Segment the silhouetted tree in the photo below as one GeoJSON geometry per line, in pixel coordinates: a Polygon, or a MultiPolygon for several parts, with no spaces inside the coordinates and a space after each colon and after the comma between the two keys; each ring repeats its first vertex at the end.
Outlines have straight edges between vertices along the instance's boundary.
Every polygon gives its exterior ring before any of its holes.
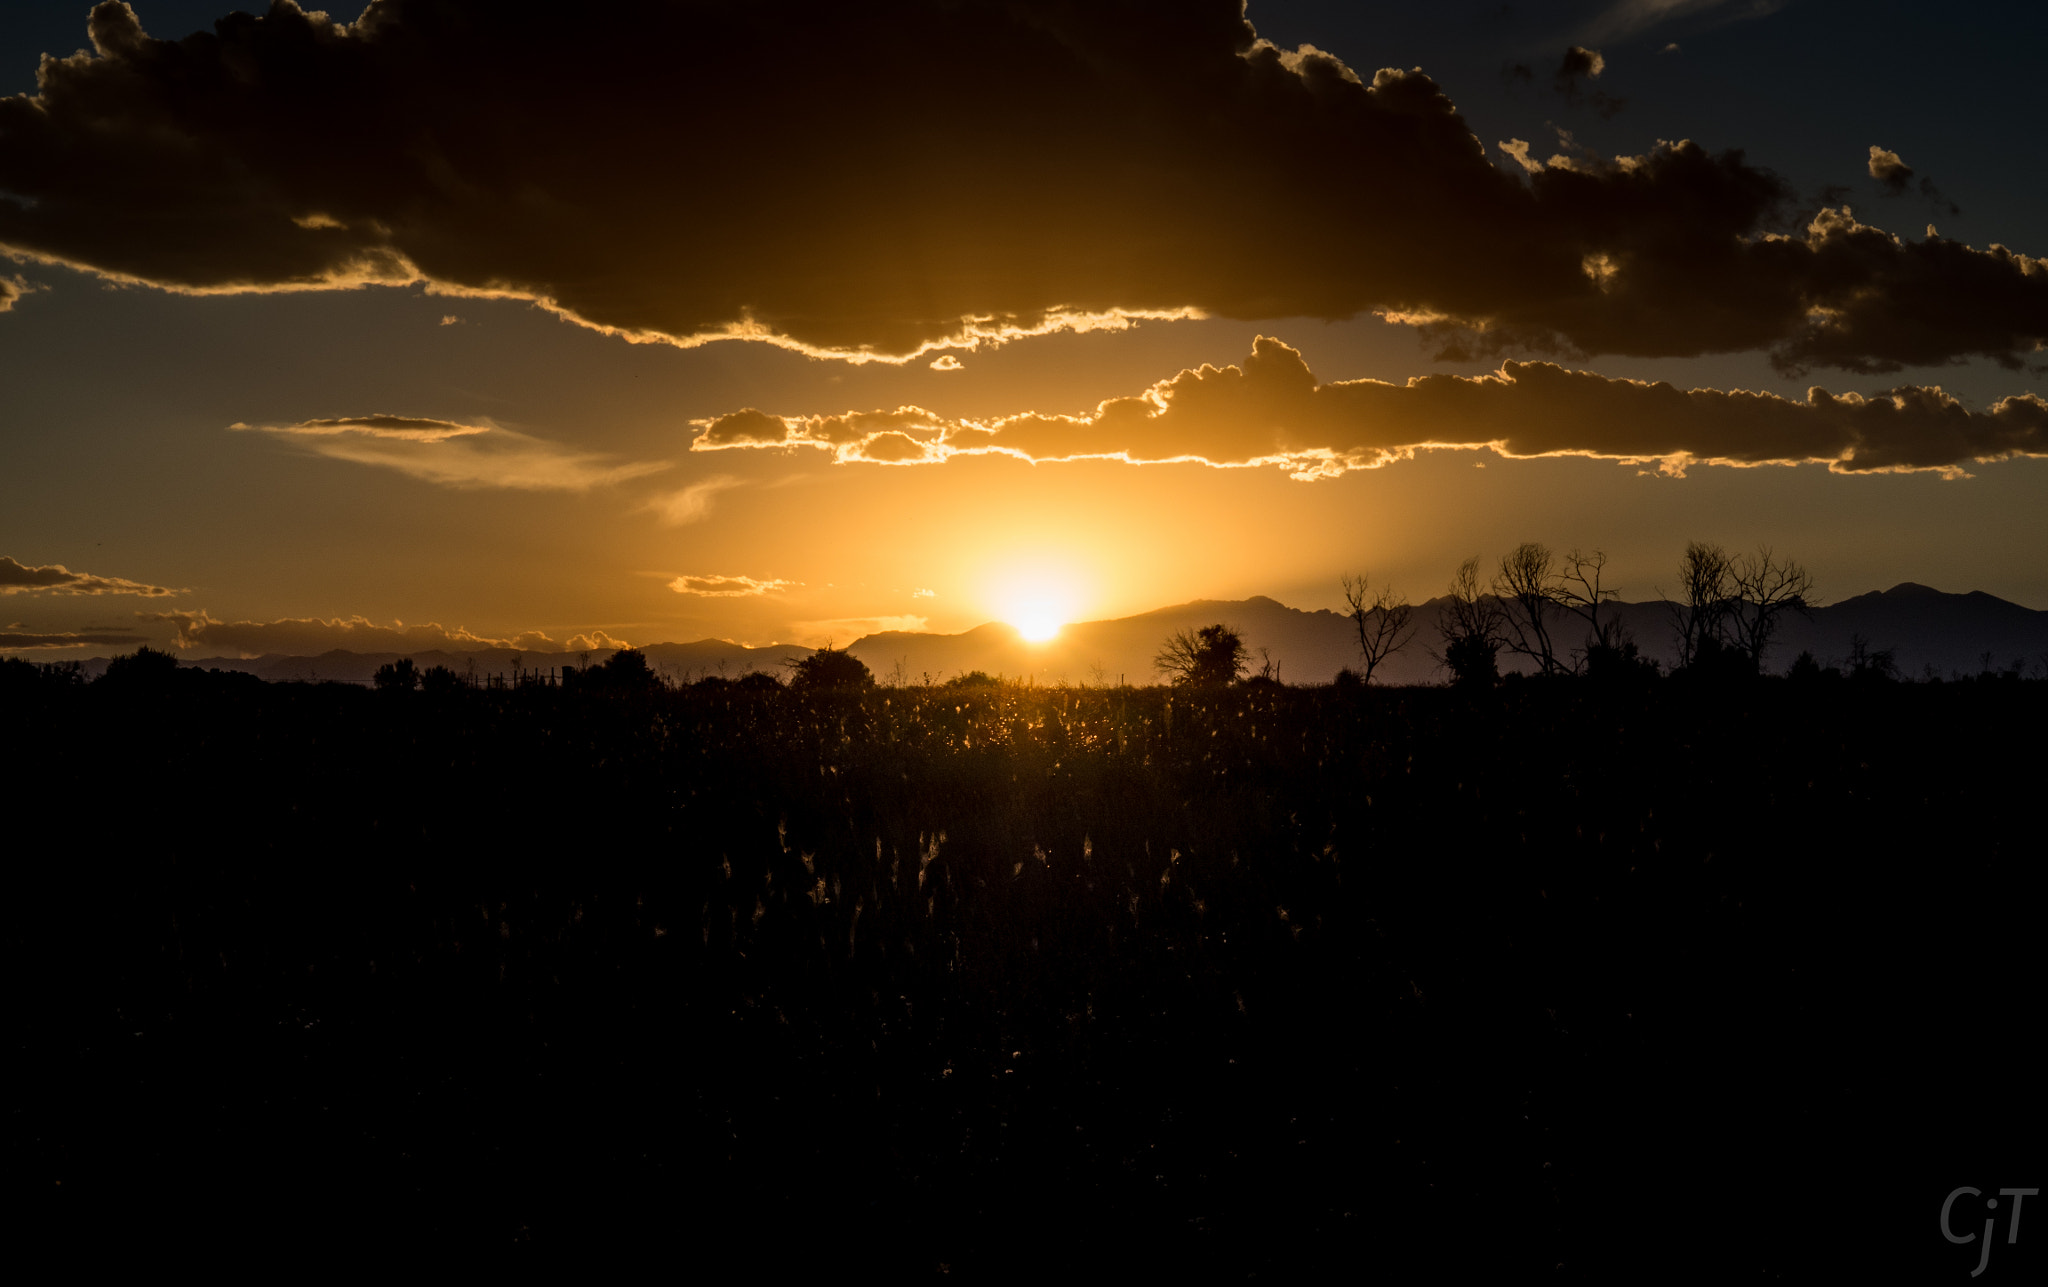
{"type": "Polygon", "coordinates": [[[421,676],[421,683],[424,691],[443,693],[457,691],[471,686],[469,681],[462,675],[444,665],[437,664],[427,669],[421,676]]]}
{"type": "Polygon", "coordinates": [[[1547,619],[1561,603],[1552,553],[1539,543],[1522,543],[1501,559],[1491,584],[1492,593],[1501,602],[1504,627],[1503,643],[1512,651],[1531,658],[1546,676],[1560,671],[1547,619]]]}
{"type": "Polygon", "coordinates": [[[1790,610],[1805,614],[1810,611],[1813,580],[1809,572],[1794,561],[1776,559],[1768,547],[1761,547],[1754,553],[1732,561],[1729,575],[1733,593],[1729,597],[1726,618],[1730,642],[1747,656],[1754,667],[1761,669],[1764,655],[1785,611],[1790,610]]]}
{"type": "Polygon", "coordinates": [[[373,686],[380,690],[410,691],[420,687],[421,677],[412,658],[401,658],[378,668],[373,677],[373,686]]]}
{"type": "Polygon", "coordinates": [[[955,689],[973,687],[992,687],[1000,685],[1000,680],[980,670],[973,670],[953,677],[944,682],[943,687],[955,689]]]}
{"type": "Polygon", "coordinates": [[[1666,600],[1673,628],[1678,667],[1685,668],[1694,665],[1707,641],[1719,641],[1732,592],[1732,561],[1725,548],[1713,543],[1689,542],[1679,565],[1679,598],[1666,600]]]}
{"type": "Polygon", "coordinates": [[[1581,665],[1590,672],[1597,653],[1602,659],[1602,664],[1612,665],[1626,651],[1631,661],[1635,659],[1634,646],[1621,622],[1612,618],[1603,624],[1599,617],[1602,605],[1618,596],[1619,591],[1603,587],[1603,579],[1607,556],[1597,549],[1589,553],[1575,548],[1565,559],[1555,581],[1556,601],[1568,612],[1586,622],[1588,633],[1582,647],[1581,665]]]}
{"type": "Polygon", "coordinates": [[[583,671],[582,684],[617,691],[647,691],[662,687],[662,681],[653,671],[643,653],[636,649],[622,647],[603,663],[583,671]]]}
{"type": "Polygon", "coordinates": [[[836,689],[863,689],[873,687],[875,682],[872,673],[866,665],[846,651],[832,648],[828,646],[790,663],[792,688],[801,691],[836,689]]]}
{"type": "Polygon", "coordinates": [[[1369,591],[1367,575],[1361,573],[1355,576],[1347,575],[1343,581],[1345,596],[1358,637],[1364,668],[1362,682],[1369,684],[1377,667],[1404,647],[1413,637],[1412,606],[1385,584],[1376,591],[1369,591]]]}
{"type": "Polygon", "coordinates": [[[1245,649],[1240,631],[1221,624],[1212,624],[1193,631],[1179,630],[1170,635],[1154,658],[1155,670],[1170,677],[1172,684],[1193,687],[1215,687],[1227,685],[1238,679],[1246,670],[1245,649]]]}
{"type": "Polygon", "coordinates": [[[1453,682],[1460,686],[1489,686],[1498,679],[1497,653],[1500,647],[1505,615],[1498,597],[1481,593],[1478,582],[1479,559],[1476,555],[1459,566],[1448,589],[1448,601],[1439,616],[1438,627],[1443,644],[1443,653],[1432,655],[1451,672],[1453,682]]]}
{"type": "Polygon", "coordinates": [[[1893,682],[1899,677],[1895,649],[1874,649],[1861,633],[1852,635],[1849,659],[1849,677],[1866,682],[1893,682]]]}

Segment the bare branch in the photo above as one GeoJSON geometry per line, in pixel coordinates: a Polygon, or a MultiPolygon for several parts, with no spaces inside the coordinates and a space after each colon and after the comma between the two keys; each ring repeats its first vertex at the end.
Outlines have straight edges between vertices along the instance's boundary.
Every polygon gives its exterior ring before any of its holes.
{"type": "Polygon", "coordinates": [[[1497,675],[1496,659],[1505,624],[1505,612],[1498,597],[1481,592],[1478,581],[1479,560],[1476,555],[1458,566],[1448,590],[1449,600],[1438,619],[1438,630],[1444,646],[1441,654],[1431,652],[1434,659],[1451,670],[1454,680],[1461,683],[1490,683],[1497,675]]]}
{"type": "Polygon", "coordinates": [[[1344,577],[1344,592],[1357,633],[1364,666],[1364,682],[1369,684],[1377,667],[1404,647],[1413,638],[1412,606],[1388,586],[1382,586],[1375,592],[1369,592],[1368,577],[1363,573],[1344,577]]]}
{"type": "Polygon", "coordinates": [[[1726,618],[1733,641],[1760,670],[1765,652],[1785,610],[1807,614],[1812,606],[1813,577],[1797,562],[1776,559],[1768,546],[1732,561],[1729,578],[1733,593],[1727,599],[1726,618]]]}
{"type": "Polygon", "coordinates": [[[1556,586],[1553,554],[1539,543],[1523,543],[1501,559],[1491,585],[1492,592],[1505,605],[1503,616],[1507,632],[1504,642],[1510,650],[1533,659],[1547,676],[1560,670],[1546,619],[1558,605],[1560,596],[1556,586]]]}

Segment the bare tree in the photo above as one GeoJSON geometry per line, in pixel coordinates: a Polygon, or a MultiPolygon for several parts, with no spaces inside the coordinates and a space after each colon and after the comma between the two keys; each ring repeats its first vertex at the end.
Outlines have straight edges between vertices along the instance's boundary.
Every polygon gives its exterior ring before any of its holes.
{"type": "Polygon", "coordinates": [[[1345,595],[1358,636],[1364,667],[1363,681],[1369,684],[1377,667],[1404,647],[1413,638],[1412,606],[1385,584],[1376,591],[1370,591],[1366,574],[1344,576],[1343,582],[1345,595]]]}
{"type": "Polygon", "coordinates": [[[1761,669],[1763,657],[1785,611],[1810,612],[1813,581],[1811,574],[1796,562],[1776,559],[1767,545],[1732,562],[1728,576],[1733,593],[1728,597],[1726,615],[1729,633],[1735,646],[1747,655],[1752,664],[1761,669]]]}
{"type": "Polygon", "coordinates": [[[1282,663],[1273,657],[1268,647],[1262,645],[1257,649],[1261,662],[1256,678],[1278,684],[1282,663]]]}
{"type": "Polygon", "coordinates": [[[1589,553],[1575,548],[1565,559],[1556,581],[1557,600],[1565,610],[1585,622],[1588,628],[1585,655],[1597,648],[1617,650],[1627,641],[1625,628],[1619,620],[1611,619],[1603,626],[1599,612],[1603,604],[1618,597],[1619,591],[1603,586],[1604,569],[1608,559],[1604,552],[1597,549],[1589,553]]]}
{"type": "Polygon", "coordinates": [[[1534,542],[1521,544],[1501,559],[1491,584],[1492,592],[1502,605],[1505,630],[1503,642],[1510,650],[1534,660],[1546,676],[1562,669],[1557,660],[1547,618],[1559,605],[1554,556],[1546,547],[1534,542]]]}
{"type": "Polygon", "coordinates": [[[1679,566],[1679,600],[1666,600],[1677,647],[1677,666],[1691,666],[1708,640],[1719,642],[1732,595],[1732,559],[1724,548],[1714,543],[1689,542],[1679,566]]]}
{"type": "Polygon", "coordinates": [[[1505,624],[1505,612],[1498,598],[1481,592],[1478,581],[1479,558],[1475,555],[1459,566],[1448,589],[1449,600],[1439,615],[1438,628],[1444,645],[1442,653],[1431,656],[1451,671],[1455,683],[1466,684],[1490,684],[1497,676],[1497,657],[1505,624]]]}

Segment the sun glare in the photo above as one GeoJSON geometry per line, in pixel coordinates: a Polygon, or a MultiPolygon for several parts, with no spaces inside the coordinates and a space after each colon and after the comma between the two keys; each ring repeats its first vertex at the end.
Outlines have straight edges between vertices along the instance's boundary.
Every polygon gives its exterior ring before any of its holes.
{"type": "Polygon", "coordinates": [[[1056,636],[1064,623],[1050,610],[1025,609],[1013,616],[1012,622],[1024,639],[1031,642],[1044,642],[1056,636]]]}
{"type": "Polygon", "coordinates": [[[1038,644],[1054,639],[1080,606],[1075,577],[1066,569],[1037,564],[1009,568],[995,578],[996,590],[993,598],[1001,619],[1014,627],[1025,640],[1038,644]]]}

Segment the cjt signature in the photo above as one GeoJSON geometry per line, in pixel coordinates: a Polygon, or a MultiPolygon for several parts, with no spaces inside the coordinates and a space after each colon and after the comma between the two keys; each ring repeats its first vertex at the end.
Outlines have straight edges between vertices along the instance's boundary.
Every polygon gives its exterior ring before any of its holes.
{"type": "MultiPolygon", "coordinates": [[[[1982,1190],[1969,1186],[1961,1186],[1950,1192],[1941,1209],[1941,1227],[1943,1236],[1952,1244],[1964,1245],[1979,1239],[1979,1233],[1957,1234],[1951,1222],[1952,1210],[1960,1197],[1967,1195],[1974,1198],[1982,1197],[1982,1190]]],[[[1982,1249],[1978,1266],[1971,1271],[1970,1277],[1978,1277],[1988,1266],[2000,1204],[1998,1197],[1984,1199],[1983,1207],[1989,1213],[1984,1220],[1982,1234],[1982,1249]]],[[[1999,1196],[2012,1198],[2009,1230],[2005,1240],[2008,1245],[2017,1243],[2023,1197],[2039,1195],[2039,1188],[2000,1188],[1999,1196]]]]}

